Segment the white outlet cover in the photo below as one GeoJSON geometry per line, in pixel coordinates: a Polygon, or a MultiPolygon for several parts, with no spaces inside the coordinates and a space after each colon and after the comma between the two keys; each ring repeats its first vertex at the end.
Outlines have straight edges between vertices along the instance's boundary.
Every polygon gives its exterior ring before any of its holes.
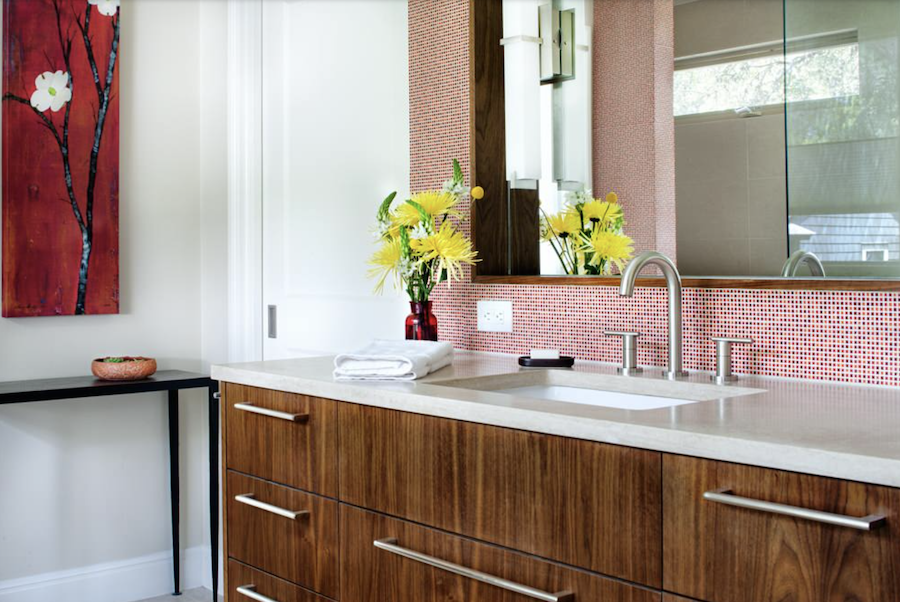
{"type": "Polygon", "coordinates": [[[478,331],[487,332],[512,332],[513,328],[512,301],[494,300],[481,300],[477,302],[477,327],[478,331]]]}

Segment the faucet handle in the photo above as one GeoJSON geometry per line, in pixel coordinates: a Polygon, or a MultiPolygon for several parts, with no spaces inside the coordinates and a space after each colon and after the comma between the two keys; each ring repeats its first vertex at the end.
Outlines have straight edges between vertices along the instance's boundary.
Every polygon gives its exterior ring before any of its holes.
{"type": "Polygon", "coordinates": [[[641,332],[631,331],[605,331],[604,336],[616,336],[622,338],[622,365],[616,369],[620,374],[629,375],[640,374],[643,370],[637,366],[637,339],[641,336],[641,332]]]}
{"type": "Polygon", "coordinates": [[[733,344],[751,344],[755,342],[752,338],[728,337],[710,337],[716,343],[716,370],[711,379],[720,384],[737,381],[738,377],[732,373],[732,362],[731,349],[733,344]]]}

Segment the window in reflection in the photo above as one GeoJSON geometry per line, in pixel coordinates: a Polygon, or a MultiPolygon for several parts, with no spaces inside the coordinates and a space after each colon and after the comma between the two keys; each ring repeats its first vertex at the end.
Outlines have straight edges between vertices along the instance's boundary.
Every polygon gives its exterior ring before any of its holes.
{"type": "Polygon", "coordinates": [[[781,40],[748,48],[738,48],[691,57],[682,57],[677,60],[674,78],[674,116],[692,115],[732,110],[753,110],[760,107],[784,105],[785,94],[790,102],[808,101],[855,96],[859,94],[859,48],[855,40],[847,42],[847,38],[855,38],[855,31],[831,36],[822,36],[793,42],[794,50],[782,55],[783,44],[781,40]],[[791,73],[802,73],[802,77],[792,77],[791,73]]]}
{"type": "Polygon", "coordinates": [[[725,275],[778,276],[789,254],[801,250],[817,255],[829,277],[900,277],[900,60],[900,0],[763,0],[729,4],[714,0],[676,1],[674,95],[677,216],[677,259],[682,274],[702,276],[725,275]]]}

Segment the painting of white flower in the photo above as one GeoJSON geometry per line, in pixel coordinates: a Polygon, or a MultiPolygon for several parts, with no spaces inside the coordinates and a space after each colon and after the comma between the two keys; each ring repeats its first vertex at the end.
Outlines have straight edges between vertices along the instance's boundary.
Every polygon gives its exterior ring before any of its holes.
{"type": "Polygon", "coordinates": [[[51,72],[48,71],[38,75],[35,81],[36,90],[32,95],[30,100],[31,106],[41,112],[45,112],[48,108],[57,113],[71,98],[72,94],[68,86],[69,78],[69,73],[61,71],[51,72]]]}
{"type": "Polygon", "coordinates": [[[88,0],[91,5],[97,6],[99,11],[102,15],[109,16],[115,15],[120,5],[120,0],[88,0]]]}
{"type": "Polygon", "coordinates": [[[4,150],[0,196],[3,202],[0,276],[3,285],[0,315],[6,317],[119,313],[118,212],[119,186],[119,130],[118,73],[121,10],[120,0],[2,0],[3,48],[2,138],[4,150]],[[21,236],[5,236],[10,231],[21,236]]]}

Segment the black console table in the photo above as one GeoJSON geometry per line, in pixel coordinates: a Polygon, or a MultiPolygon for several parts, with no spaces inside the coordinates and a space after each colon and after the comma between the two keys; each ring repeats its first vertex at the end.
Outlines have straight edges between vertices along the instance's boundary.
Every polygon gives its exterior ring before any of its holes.
{"type": "Polygon", "coordinates": [[[150,378],[138,381],[101,381],[91,377],[79,377],[0,382],[0,405],[9,404],[164,391],[168,392],[168,416],[172,537],[173,541],[174,595],[181,595],[180,574],[179,500],[180,493],[178,447],[178,407],[179,391],[185,389],[204,388],[208,389],[209,421],[209,499],[213,601],[217,601],[218,581],[219,464],[218,457],[219,415],[218,410],[218,383],[199,373],[171,370],[158,372],[150,378]]]}

